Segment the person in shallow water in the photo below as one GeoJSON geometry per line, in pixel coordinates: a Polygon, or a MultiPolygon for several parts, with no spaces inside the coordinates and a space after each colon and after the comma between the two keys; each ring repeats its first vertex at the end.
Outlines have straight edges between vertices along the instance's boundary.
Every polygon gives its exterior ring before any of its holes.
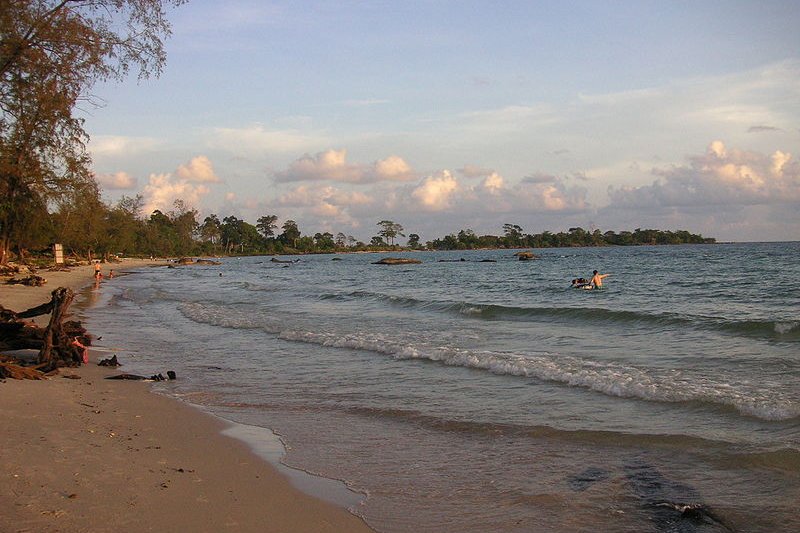
{"type": "Polygon", "coordinates": [[[594,288],[598,288],[602,287],[603,283],[603,279],[609,276],[609,274],[599,274],[597,270],[593,270],[593,276],[590,283],[594,288]]]}

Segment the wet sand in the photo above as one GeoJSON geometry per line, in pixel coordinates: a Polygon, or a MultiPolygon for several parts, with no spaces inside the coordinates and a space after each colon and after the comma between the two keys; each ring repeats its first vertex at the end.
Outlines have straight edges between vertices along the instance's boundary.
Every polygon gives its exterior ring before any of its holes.
{"type": "MultiPolygon", "coordinates": [[[[6,381],[0,384],[0,501],[0,531],[17,532],[29,531],[96,532],[112,531],[362,532],[372,531],[364,522],[344,509],[299,491],[272,465],[255,455],[247,445],[222,433],[231,425],[178,401],[151,392],[147,383],[103,379],[119,370],[95,366],[100,355],[90,352],[90,364],[77,369],[65,369],[46,381],[6,381]]],[[[51,290],[68,285],[76,291],[93,283],[91,266],[73,268],[70,272],[38,272],[49,281],[44,287],[0,286],[0,304],[18,312],[49,300],[51,290]]],[[[113,265],[116,272],[142,264],[133,262],[113,265]]]]}

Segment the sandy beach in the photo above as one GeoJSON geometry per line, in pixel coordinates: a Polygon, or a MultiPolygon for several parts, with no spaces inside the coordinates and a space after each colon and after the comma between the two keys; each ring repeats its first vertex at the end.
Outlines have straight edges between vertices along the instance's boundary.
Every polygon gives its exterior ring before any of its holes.
{"type": "MultiPolygon", "coordinates": [[[[229,424],[178,401],[151,392],[147,383],[103,379],[119,370],[95,366],[98,358],[90,351],[90,365],[64,370],[46,381],[5,381],[0,384],[0,469],[4,480],[0,484],[0,532],[46,531],[160,531],[347,532],[372,531],[363,521],[341,508],[300,492],[272,465],[256,456],[245,444],[221,433],[229,424]]],[[[18,312],[48,301],[51,290],[66,285],[77,291],[93,283],[91,265],[64,272],[38,272],[49,281],[42,287],[0,285],[0,305],[18,312]]],[[[117,273],[142,263],[128,262],[112,265],[117,273]]],[[[87,305],[79,296],[73,305],[87,305]]]]}

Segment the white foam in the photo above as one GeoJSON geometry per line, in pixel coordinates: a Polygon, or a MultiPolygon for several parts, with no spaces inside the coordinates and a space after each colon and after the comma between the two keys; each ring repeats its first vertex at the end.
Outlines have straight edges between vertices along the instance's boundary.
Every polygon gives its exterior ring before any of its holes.
{"type": "Polygon", "coordinates": [[[383,334],[362,332],[345,334],[284,328],[285,321],[224,306],[183,304],[180,311],[193,320],[218,326],[240,329],[260,329],[286,340],[339,348],[353,349],[388,355],[397,359],[424,359],[448,365],[485,370],[499,375],[522,376],[588,389],[610,396],[662,402],[705,402],[733,407],[743,414],[769,420],[785,420],[800,417],[800,403],[772,390],[766,396],[765,388],[756,388],[744,383],[729,383],[721,379],[688,377],[677,371],[646,369],[620,363],[591,360],[543,352],[520,354],[470,350],[448,345],[432,345],[424,341],[395,338],[383,334]]]}

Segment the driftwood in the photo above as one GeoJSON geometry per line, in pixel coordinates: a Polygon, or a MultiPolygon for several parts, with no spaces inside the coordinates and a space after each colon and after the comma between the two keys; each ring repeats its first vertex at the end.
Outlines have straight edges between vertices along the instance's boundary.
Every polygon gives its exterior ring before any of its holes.
{"type": "Polygon", "coordinates": [[[13,278],[6,281],[6,284],[20,284],[28,286],[41,286],[47,283],[47,280],[43,277],[36,275],[31,275],[21,279],[13,278]]]}
{"type": "Polygon", "coordinates": [[[173,371],[168,371],[166,379],[161,373],[148,377],[134,374],[126,373],[110,376],[108,376],[104,379],[113,380],[120,380],[159,381],[176,380],[176,373],[173,371]]]}
{"type": "Polygon", "coordinates": [[[39,349],[36,369],[46,373],[64,366],[79,366],[83,360],[84,351],[91,343],[91,337],[78,321],[67,321],[69,307],[75,297],[73,291],[67,288],[59,288],[51,292],[51,301],[19,313],[0,307],[0,350],[39,349]],[[43,328],[32,322],[26,322],[26,318],[43,315],[50,312],[50,318],[47,326],[43,328]]]}
{"type": "Polygon", "coordinates": [[[30,367],[22,366],[16,363],[10,362],[0,362],[0,379],[4,379],[8,378],[15,379],[24,379],[39,380],[46,379],[44,373],[39,369],[38,365],[34,367],[30,367]]]}

